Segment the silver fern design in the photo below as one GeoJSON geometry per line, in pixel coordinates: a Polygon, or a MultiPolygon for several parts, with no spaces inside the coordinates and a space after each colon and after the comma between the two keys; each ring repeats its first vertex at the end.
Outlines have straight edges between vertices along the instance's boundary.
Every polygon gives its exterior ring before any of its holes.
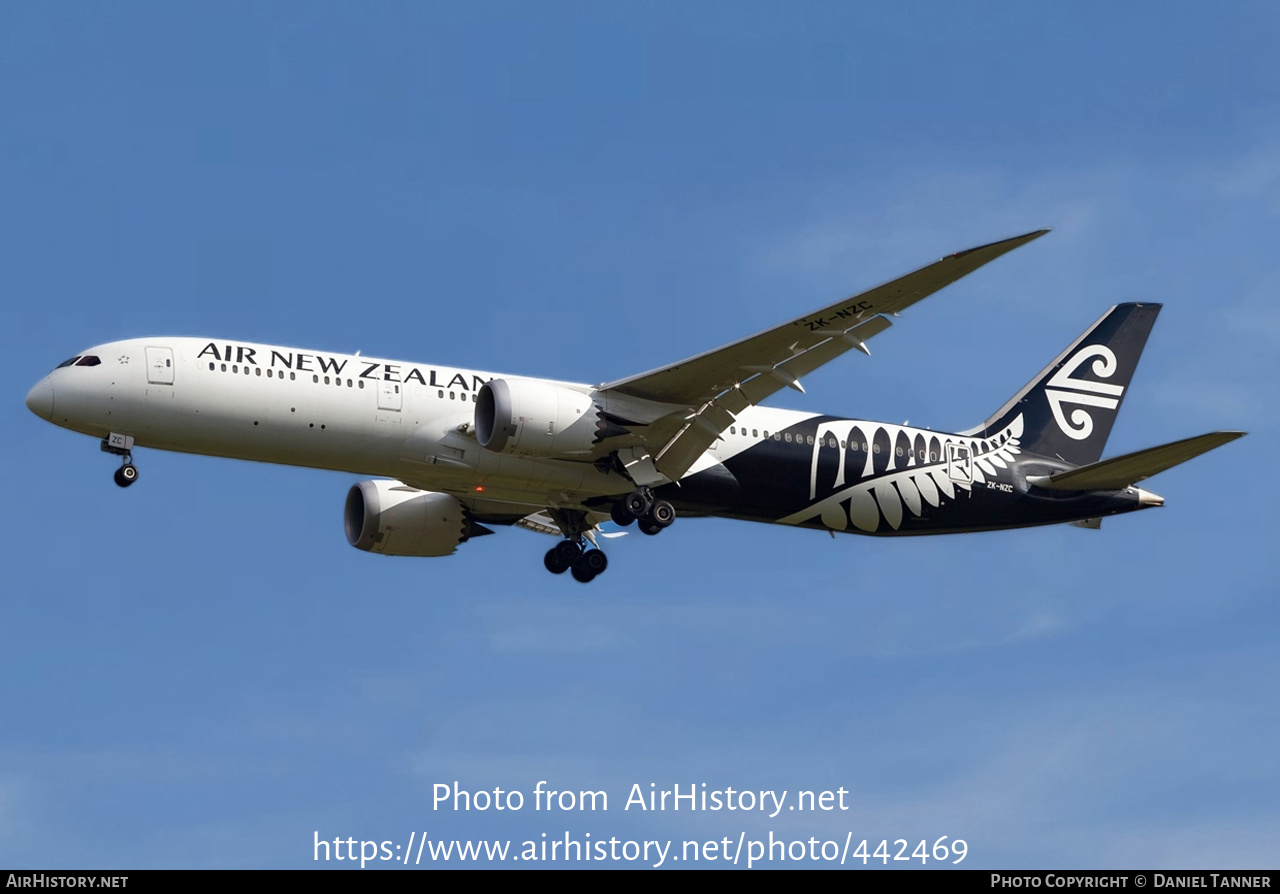
{"type": "Polygon", "coordinates": [[[928,507],[936,508],[956,497],[957,491],[970,491],[974,483],[981,485],[997,478],[1000,470],[1006,469],[1020,452],[1019,440],[1023,432],[1023,416],[1017,415],[997,437],[976,439],[885,425],[835,421],[821,423],[816,434],[811,469],[811,500],[815,500],[819,487],[819,461],[824,451],[839,451],[838,467],[834,481],[825,484],[836,492],[779,521],[795,525],[818,516],[827,528],[842,531],[852,526],[868,534],[879,530],[882,520],[891,530],[898,530],[907,513],[920,518],[928,507]],[[874,429],[866,439],[863,428],[874,429]],[[846,488],[846,478],[857,480],[846,488]]]}
{"type": "Polygon", "coordinates": [[[1096,357],[1091,367],[1093,374],[1100,378],[1111,378],[1119,367],[1115,354],[1107,346],[1098,344],[1085,347],[1075,354],[1049,381],[1045,393],[1055,420],[1063,433],[1074,440],[1085,440],[1093,433],[1094,423],[1091,413],[1082,407],[1096,407],[1112,410],[1117,408],[1124,390],[1124,386],[1077,378],[1073,375],[1091,358],[1096,357]],[[1065,403],[1081,405],[1071,413],[1069,423],[1061,406],[1065,403]]]}

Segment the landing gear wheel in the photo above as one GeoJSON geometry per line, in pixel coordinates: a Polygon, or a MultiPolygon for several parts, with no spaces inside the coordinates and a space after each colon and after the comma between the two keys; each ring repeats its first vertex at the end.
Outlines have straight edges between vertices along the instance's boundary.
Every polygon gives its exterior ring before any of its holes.
{"type": "Polygon", "coordinates": [[[607,557],[600,549],[590,549],[584,553],[575,563],[575,567],[581,566],[594,577],[602,573],[606,570],[608,563],[607,557]]]}
{"type": "Polygon", "coordinates": [[[552,549],[566,568],[572,565],[578,558],[582,554],[582,550],[578,543],[568,540],[563,540],[552,549]]]}
{"type": "Polygon", "coordinates": [[[545,554],[544,559],[544,567],[553,574],[561,574],[580,563],[583,552],[579,544],[570,540],[563,540],[545,554]]]}
{"type": "Polygon", "coordinates": [[[132,485],[137,479],[138,475],[138,471],[136,467],[130,463],[126,463],[114,473],[114,480],[117,485],[123,488],[132,485]]]}
{"type": "Polygon", "coordinates": [[[655,535],[659,533],[663,530],[663,526],[656,523],[648,519],[641,519],[639,522],[639,529],[644,533],[648,535],[655,535]]]}
{"type": "Polygon", "coordinates": [[[626,527],[633,523],[637,518],[626,508],[625,501],[620,501],[613,504],[610,514],[613,522],[621,527],[626,527]]]}
{"type": "Polygon", "coordinates": [[[544,565],[548,571],[554,574],[562,574],[569,568],[569,564],[561,561],[557,548],[553,548],[544,555],[544,565]]]}
{"type": "Polygon", "coordinates": [[[624,499],[623,504],[626,511],[636,518],[643,518],[648,515],[652,505],[652,498],[639,490],[630,494],[624,499]]]}
{"type": "Polygon", "coordinates": [[[672,524],[675,519],[675,510],[671,503],[665,500],[657,500],[653,505],[649,516],[650,520],[661,528],[664,528],[672,524]]]}
{"type": "Polygon", "coordinates": [[[589,582],[606,569],[608,564],[607,558],[601,550],[592,548],[586,551],[573,563],[572,570],[573,577],[580,582],[585,583],[589,582]]]}

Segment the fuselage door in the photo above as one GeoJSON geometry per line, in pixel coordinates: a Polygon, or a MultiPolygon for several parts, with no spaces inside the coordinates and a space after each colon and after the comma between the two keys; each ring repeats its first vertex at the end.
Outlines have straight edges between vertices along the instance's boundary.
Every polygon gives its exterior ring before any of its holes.
{"type": "Polygon", "coordinates": [[[951,480],[968,483],[972,481],[973,473],[973,462],[970,447],[963,444],[947,443],[948,473],[951,480]]]}
{"type": "Polygon", "coordinates": [[[174,381],[174,365],[172,349],[165,347],[155,347],[147,346],[145,350],[148,380],[152,384],[167,384],[172,385],[174,381]]]}
{"type": "Polygon", "coordinates": [[[402,387],[400,383],[382,380],[379,384],[378,397],[378,410],[400,411],[402,404],[402,387]]]}

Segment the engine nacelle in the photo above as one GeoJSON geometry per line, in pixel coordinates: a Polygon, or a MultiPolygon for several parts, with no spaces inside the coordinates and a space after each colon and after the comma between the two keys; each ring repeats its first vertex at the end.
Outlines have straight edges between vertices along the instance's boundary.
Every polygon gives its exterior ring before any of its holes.
{"type": "Polygon", "coordinates": [[[450,555],[467,538],[470,525],[461,502],[451,495],[419,490],[393,480],[366,480],[353,485],[347,496],[344,513],[344,525],[347,538],[351,545],[362,550],[388,555],[425,557],[450,555]]]}
{"type": "Polygon", "coordinates": [[[551,382],[528,379],[494,379],[482,386],[477,395],[475,427],[479,443],[490,451],[512,455],[586,460],[597,437],[598,409],[589,395],[551,382]]]}

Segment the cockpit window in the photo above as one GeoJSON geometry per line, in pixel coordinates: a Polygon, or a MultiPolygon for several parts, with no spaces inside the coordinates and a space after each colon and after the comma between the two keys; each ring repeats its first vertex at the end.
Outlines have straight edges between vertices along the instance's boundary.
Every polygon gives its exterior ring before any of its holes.
{"type": "Polygon", "coordinates": [[[86,355],[79,360],[75,365],[85,367],[99,365],[101,361],[96,355],[86,355]]]}
{"type": "Polygon", "coordinates": [[[80,359],[81,359],[80,355],[77,355],[59,364],[56,368],[64,368],[70,366],[74,364],[80,359]]]}

